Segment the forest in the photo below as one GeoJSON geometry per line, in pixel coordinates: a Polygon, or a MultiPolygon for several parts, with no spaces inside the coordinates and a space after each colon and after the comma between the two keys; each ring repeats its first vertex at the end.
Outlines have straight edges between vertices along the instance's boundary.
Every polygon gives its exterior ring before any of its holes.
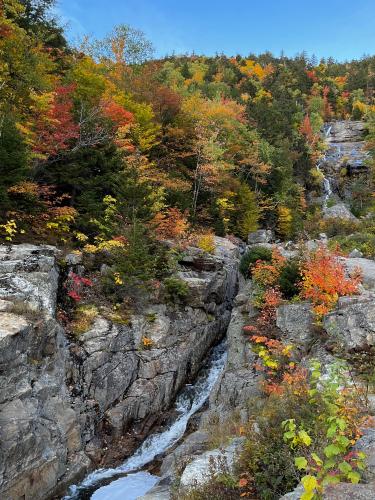
{"type": "MultiPolygon", "coordinates": [[[[302,54],[292,58],[270,54],[205,57],[195,55],[173,56],[160,60],[153,59],[152,45],[141,32],[127,25],[119,25],[102,40],[85,38],[79,47],[70,46],[58,21],[51,16],[52,0],[32,1],[3,0],[0,12],[0,223],[1,240],[45,242],[78,248],[116,245],[126,253],[131,269],[118,271],[149,279],[156,273],[160,240],[174,237],[201,240],[203,245],[210,245],[210,235],[230,235],[245,239],[248,233],[260,227],[273,227],[282,238],[295,238],[303,232],[305,223],[318,209],[309,199],[322,188],[315,164],[323,149],[320,132],[324,122],[344,118],[365,119],[369,124],[369,149],[372,141],[374,114],[375,57],[367,57],[342,64],[331,59],[317,61],[302,54]],[[141,256],[138,270],[131,263],[134,255],[141,256]]],[[[366,210],[372,206],[372,185],[368,182],[361,196],[366,210]]]]}

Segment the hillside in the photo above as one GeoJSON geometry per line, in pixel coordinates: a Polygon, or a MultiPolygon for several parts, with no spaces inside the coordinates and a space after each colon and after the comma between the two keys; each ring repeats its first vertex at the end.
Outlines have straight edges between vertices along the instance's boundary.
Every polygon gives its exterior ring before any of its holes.
{"type": "Polygon", "coordinates": [[[222,499],[349,499],[375,496],[374,354],[375,244],[375,55],[347,62],[298,56],[278,58],[270,53],[227,56],[179,55],[156,59],[145,34],[127,25],[117,25],[103,40],[87,36],[77,45],[68,42],[60,21],[54,17],[54,0],[3,0],[0,4],[0,381],[0,498],[7,500],[88,499],[207,500],[222,499]]]}

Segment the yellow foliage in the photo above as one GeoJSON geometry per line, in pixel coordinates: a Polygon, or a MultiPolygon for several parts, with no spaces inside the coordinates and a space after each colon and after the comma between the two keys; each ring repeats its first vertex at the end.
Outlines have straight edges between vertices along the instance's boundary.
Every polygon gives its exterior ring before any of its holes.
{"type": "Polygon", "coordinates": [[[198,247],[205,252],[209,253],[213,253],[215,251],[215,247],[214,236],[212,233],[208,233],[201,236],[198,241],[198,247]]]}
{"type": "Polygon", "coordinates": [[[255,60],[247,59],[244,65],[240,66],[240,71],[245,75],[249,77],[255,77],[262,82],[267,76],[271,75],[274,71],[273,65],[269,64],[264,67],[254,61],[255,60]]]}
{"type": "Polygon", "coordinates": [[[280,234],[284,237],[289,237],[292,231],[292,226],[293,218],[291,209],[287,207],[280,205],[278,207],[278,230],[280,234]]]}

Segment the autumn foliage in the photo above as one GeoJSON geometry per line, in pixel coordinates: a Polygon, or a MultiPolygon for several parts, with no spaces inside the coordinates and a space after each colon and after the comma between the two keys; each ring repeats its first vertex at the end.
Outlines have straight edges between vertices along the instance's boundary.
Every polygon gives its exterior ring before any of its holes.
{"type": "Polygon", "coordinates": [[[33,132],[34,137],[33,150],[36,154],[46,157],[57,155],[58,153],[67,149],[75,139],[79,138],[79,125],[74,121],[73,112],[73,105],[72,94],[75,88],[74,84],[67,86],[58,86],[55,90],[49,97],[45,105],[38,110],[33,132]]]}
{"type": "Polygon", "coordinates": [[[339,257],[322,246],[317,251],[312,253],[306,261],[302,269],[302,286],[301,297],[312,301],[315,313],[318,319],[333,309],[341,296],[352,295],[358,293],[358,288],[361,281],[361,277],[359,271],[348,277],[343,264],[339,261],[339,257]]]}

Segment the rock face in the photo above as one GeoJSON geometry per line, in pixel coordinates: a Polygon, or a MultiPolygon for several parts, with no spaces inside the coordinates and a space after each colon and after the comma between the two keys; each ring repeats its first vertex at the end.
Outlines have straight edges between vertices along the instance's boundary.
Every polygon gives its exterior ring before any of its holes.
{"type": "Polygon", "coordinates": [[[72,479],[79,468],[83,472],[90,462],[83,453],[80,429],[66,382],[66,367],[68,359],[67,343],[63,330],[53,318],[56,299],[58,272],[55,262],[56,250],[50,247],[34,247],[29,244],[10,247],[0,247],[0,296],[9,311],[13,307],[17,313],[0,311],[0,451],[0,497],[6,499],[40,499],[54,489],[59,479],[64,477],[68,462],[72,479]]]}
{"type": "Polygon", "coordinates": [[[348,121],[337,121],[326,125],[329,134],[327,138],[328,147],[323,164],[324,170],[329,173],[338,173],[342,166],[346,167],[353,170],[364,168],[367,155],[364,145],[365,125],[362,121],[348,121]]]}
{"type": "Polygon", "coordinates": [[[232,304],[237,287],[237,262],[235,246],[226,241],[220,241],[215,256],[208,257],[201,252],[187,251],[187,264],[180,274],[193,291],[183,305],[154,304],[142,313],[132,317],[130,325],[118,325],[98,316],[90,330],[76,340],[68,338],[55,318],[55,312],[58,281],[57,253],[54,248],[25,245],[0,247],[0,497],[5,500],[41,500],[49,497],[77,478],[101,458],[101,449],[116,443],[126,431],[146,432],[155,421],[171,404],[182,385],[196,374],[207,351],[225,332],[229,323],[232,304]],[[141,350],[140,345],[143,335],[154,341],[151,350],[141,350]],[[199,280],[199,294],[193,284],[194,280],[199,280]],[[207,267],[201,265],[204,260],[208,261],[207,267]]]}
{"type": "Polygon", "coordinates": [[[160,470],[161,480],[141,500],[150,500],[156,498],[160,500],[168,500],[171,496],[171,486],[176,480],[176,476],[181,472],[181,488],[186,489],[196,484],[201,484],[209,480],[209,464],[213,460],[224,458],[228,467],[232,466],[235,453],[242,444],[242,440],[235,440],[223,449],[218,449],[202,452],[207,448],[209,437],[206,428],[212,423],[218,423],[224,426],[227,419],[237,412],[244,423],[248,421],[248,414],[247,409],[249,401],[253,398],[260,395],[258,376],[254,368],[255,356],[249,347],[248,336],[243,334],[243,328],[256,313],[251,303],[251,296],[252,286],[251,282],[240,279],[239,292],[235,299],[229,326],[227,332],[227,351],[228,355],[226,365],[209,398],[209,407],[202,415],[198,431],[191,434],[174,450],[164,459],[160,470]]]}
{"type": "Polygon", "coordinates": [[[344,143],[342,142],[350,143],[363,141],[363,137],[366,130],[365,123],[361,121],[351,121],[348,120],[344,121],[336,121],[329,124],[331,126],[330,133],[329,142],[334,143],[344,143]]]}
{"type": "Polygon", "coordinates": [[[258,230],[254,232],[253,232],[248,235],[248,244],[250,245],[254,245],[266,243],[271,243],[274,239],[274,235],[272,231],[270,230],[258,230]]]}
{"type": "Polygon", "coordinates": [[[289,304],[285,304],[278,307],[276,313],[276,325],[281,331],[285,340],[285,341],[302,348],[306,350],[313,338],[313,330],[314,316],[312,310],[311,304],[307,303],[294,303],[289,304]]]}

